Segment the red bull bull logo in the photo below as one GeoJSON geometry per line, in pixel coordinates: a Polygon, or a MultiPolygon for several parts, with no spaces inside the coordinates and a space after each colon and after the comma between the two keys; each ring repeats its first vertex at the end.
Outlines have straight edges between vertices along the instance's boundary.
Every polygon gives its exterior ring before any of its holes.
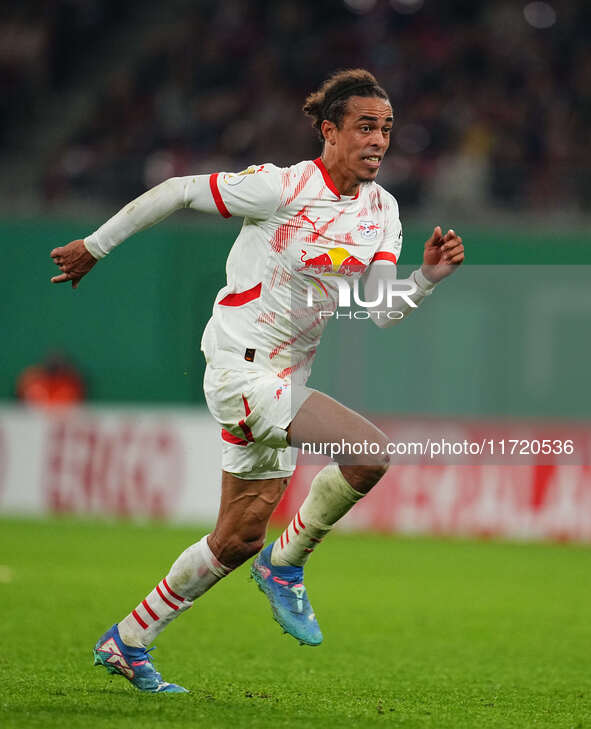
{"type": "Polygon", "coordinates": [[[345,248],[337,247],[311,258],[304,258],[308,254],[303,248],[300,259],[304,265],[296,270],[312,273],[321,274],[350,276],[356,273],[362,273],[368,266],[351,254],[345,248]]]}

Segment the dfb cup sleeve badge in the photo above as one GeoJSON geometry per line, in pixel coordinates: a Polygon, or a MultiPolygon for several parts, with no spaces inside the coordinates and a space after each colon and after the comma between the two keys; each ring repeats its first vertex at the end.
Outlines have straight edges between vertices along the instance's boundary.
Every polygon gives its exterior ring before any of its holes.
{"type": "Polygon", "coordinates": [[[361,220],[358,225],[357,229],[360,233],[362,238],[366,240],[375,240],[381,227],[372,220],[361,220]]]}
{"type": "Polygon", "coordinates": [[[253,165],[237,173],[223,173],[223,182],[229,186],[236,186],[245,180],[247,175],[257,174],[255,173],[265,172],[264,165],[253,165]]]}

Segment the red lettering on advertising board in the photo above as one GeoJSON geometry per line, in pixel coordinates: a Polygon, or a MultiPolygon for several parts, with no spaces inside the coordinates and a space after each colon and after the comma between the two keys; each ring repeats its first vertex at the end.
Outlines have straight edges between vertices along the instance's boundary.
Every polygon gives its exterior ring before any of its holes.
{"type": "Polygon", "coordinates": [[[164,518],[169,515],[182,483],[183,469],[183,453],[180,440],[173,426],[168,423],[129,417],[101,419],[73,415],[55,420],[50,427],[46,454],[45,483],[46,500],[50,509],[57,512],[92,513],[139,517],[164,518]]]}
{"type": "MultiPolygon", "coordinates": [[[[509,537],[514,538],[591,541],[591,467],[586,465],[473,466],[463,465],[435,466],[413,464],[393,466],[367,496],[360,500],[344,519],[344,525],[354,529],[404,533],[509,537]]],[[[273,516],[273,522],[280,527],[297,511],[306,495],[314,475],[320,470],[318,466],[305,465],[298,467],[283,498],[273,516]]]]}

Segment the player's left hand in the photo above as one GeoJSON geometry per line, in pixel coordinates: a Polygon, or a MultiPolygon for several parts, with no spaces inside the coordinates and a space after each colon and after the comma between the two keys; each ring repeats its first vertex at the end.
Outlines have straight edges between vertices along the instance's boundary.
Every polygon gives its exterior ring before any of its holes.
{"type": "Polygon", "coordinates": [[[52,283],[72,282],[72,288],[77,289],[80,279],[97,263],[97,259],[92,256],[86,248],[82,239],[71,242],[64,246],[55,248],[51,251],[50,255],[62,273],[51,278],[52,283]]]}
{"type": "Polygon", "coordinates": [[[431,236],[425,244],[422,271],[426,278],[435,283],[452,274],[464,260],[464,247],[462,243],[462,238],[451,228],[444,236],[440,226],[436,226],[431,236]]]}

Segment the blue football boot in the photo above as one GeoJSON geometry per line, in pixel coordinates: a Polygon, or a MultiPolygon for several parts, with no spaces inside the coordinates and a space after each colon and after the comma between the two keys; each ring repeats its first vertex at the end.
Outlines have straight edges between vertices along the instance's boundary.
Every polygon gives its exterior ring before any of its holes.
{"type": "Polygon", "coordinates": [[[273,542],[258,554],[251,567],[251,574],[261,591],[266,595],[270,602],[274,618],[284,630],[298,640],[301,644],[316,646],[322,642],[323,637],[303,584],[303,567],[277,566],[271,564],[271,554],[273,542]]]}
{"type": "Polygon", "coordinates": [[[99,665],[105,667],[109,673],[123,675],[134,686],[141,691],[156,693],[188,693],[188,690],[181,686],[163,681],[161,674],[154,668],[151,657],[146,649],[127,646],[121,639],[117,625],[116,624],[97,641],[94,650],[94,665],[99,665]]]}

